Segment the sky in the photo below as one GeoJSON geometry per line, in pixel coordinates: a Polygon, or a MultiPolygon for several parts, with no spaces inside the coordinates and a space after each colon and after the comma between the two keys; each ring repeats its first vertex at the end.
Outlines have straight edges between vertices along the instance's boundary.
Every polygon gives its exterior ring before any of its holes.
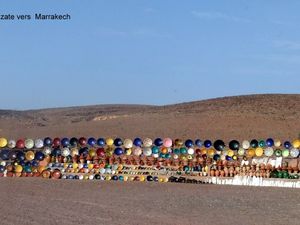
{"type": "Polygon", "coordinates": [[[259,0],[246,1],[238,0],[215,1],[195,0],[184,1],[164,0],[113,0],[109,1],[95,0],[84,1],[78,0],[0,0],[0,14],[71,14],[71,21],[0,21],[0,109],[28,109],[101,104],[151,104],[160,105],[199,100],[226,96],[267,93],[300,93],[300,1],[268,0],[263,1],[259,0]]]}

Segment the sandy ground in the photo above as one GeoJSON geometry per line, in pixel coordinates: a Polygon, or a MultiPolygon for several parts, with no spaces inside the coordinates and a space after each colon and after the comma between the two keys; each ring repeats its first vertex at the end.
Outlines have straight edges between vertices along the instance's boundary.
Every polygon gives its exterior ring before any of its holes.
{"type": "Polygon", "coordinates": [[[2,225],[11,224],[42,224],[46,225],[55,224],[182,224],[271,224],[299,224],[300,218],[299,208],[300,204],[300,190],[284,188],[267,188],[187,184],[159,183],[148,183],[88,181],[66,180],[48,180],[33,178],[0,178],[0,193],[1,207],[0,220],[2,225]]]}

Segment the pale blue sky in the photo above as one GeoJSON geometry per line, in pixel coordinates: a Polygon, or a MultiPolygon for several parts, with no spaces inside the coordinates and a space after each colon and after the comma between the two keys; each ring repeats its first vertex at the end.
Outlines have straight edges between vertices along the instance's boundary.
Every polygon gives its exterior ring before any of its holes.
{"type": "Polygon", "coordinates": [[[69,13],[72,17],[71,21],[0,21],[0,67],[1,101],[0,108],[23,109],[111,103],[166,104],[233,95],[260,93],[300,93],[300,1],[253,0],[249,1],[202,1],[198,0],[188,1],[159,0],[155,1],[133,0],[106,1],[94,0],[83,1],[75,0],[70,1],[46,0],[0,0],[0,14],[10,13],[14,14],[55,13],[69,13]]]}

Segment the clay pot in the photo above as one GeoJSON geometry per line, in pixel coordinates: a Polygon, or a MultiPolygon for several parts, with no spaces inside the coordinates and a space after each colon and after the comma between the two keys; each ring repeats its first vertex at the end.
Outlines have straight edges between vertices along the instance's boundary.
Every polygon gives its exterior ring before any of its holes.
{"type": "Polygon", "coordinates": [[[8,172],[12,172],[14,168],[13,167],[12,165],[8,165],[7,164],[6,169],[8,172]]]}
{"type": "Polygon", "coordinates": [[[33,177],[39,177],[40,175],[40,173],[38,172],[34,172],[33,175],[33,177]]]}
{"type": "Polygon", "coordinates": [[[10,171],[8,172],[7,172],[6,176],[9,177],[13,177],[14,175],[14,173],[10,171]]]}
{"type": "Polygon", "coordinates": [[[282,168],[283,170],[287,170],[288,165],[286,164],[288,163],[283,163],[282,168]]]}
{"type": "Polygon", "coordinates": [[[215,176],[218,177],[219,177],[220,173],[220,171],[218,170],[215,171],[215,176]]]}
{"type": "Polygon", "coordinates": [[[20,177],[21,175],[21,173],[20,172],[16,172],[15,175],[16,177],[20,177]]]}
{"type": "Polygon", "coordinates": [[[227,177],[228,177],[228,170],[224,170],[224,176],[227,177]]]}
{"type": "Polygon", "coordinates": [[[224,177],[225,173],[225,171],[223,170],[221,170],[220,175],[222,177],[224,177]]]}
{"type": "Polygon", "coordinates": [[[59,163],[63,163],[63,158],[65,157],[61,156],[57,156],[59,157],[57,158],[59,163]]]}
{"type": "Polygon", "coordinates": [[[215,171],[213,170],[210,171],[210,176],[213,176],[211,177],[215,176],[215,171]]]}
{"type": "Polygon", "coordinates": [[[228,168],[226,167],[224,168],[225,176],[226,177],[227,177],[229,173],[228,168]]]}
{"type": "Polygon", "coordinates": [[[25,175],[28,177],[33,177],[33,173],[31,172],[29,172],[25,175]]]}

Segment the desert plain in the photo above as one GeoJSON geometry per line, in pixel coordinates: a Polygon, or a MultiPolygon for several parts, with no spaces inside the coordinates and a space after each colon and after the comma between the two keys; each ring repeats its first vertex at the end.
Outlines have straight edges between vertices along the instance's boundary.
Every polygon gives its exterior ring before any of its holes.
{"type": "MultiPolygon", "coordinates": [[[[39,178],[0,178],[0,199],[1,203],[0,224],[148,224],[296,224],[300,224],[300,189],[261,187],[225,186],[206,184],[188,184],[135,182],[93,181],[61,180],[47,180],[39,178]]],[[[137,137],[157,137],[214,139],[218,138],[228,141],[232,139],[242,140],[255,138],[262,139],[270,137],[277,138],[283,141],[299,138],[300,130],[300,95],[250,95],[246,96],[229,97],[163,106],[135,105],[102,105],[20,111],[14,110],[0,110],[0,136],[13,139],[24,138],[62,137],[83,136],[132,138],[137,137]]]]}

